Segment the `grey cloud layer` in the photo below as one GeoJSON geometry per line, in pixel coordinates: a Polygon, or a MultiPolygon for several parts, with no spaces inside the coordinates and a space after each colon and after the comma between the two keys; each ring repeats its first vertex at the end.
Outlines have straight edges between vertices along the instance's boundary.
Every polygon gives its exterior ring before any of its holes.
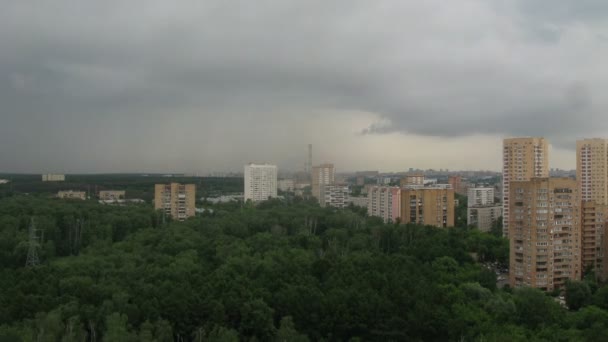
{"type": "MultiPolygon", "coordinates": [[[[366,111],[378,114],[382,119],[361,133],[374,134],[393,132],[448,137],[478,134],[517,135],[546,135],[555,143],[567,146],[576,138],[607,132],[606,99],[608,69],[602,68],[608,52],[607,25],[608,6],[605,1],[523,1],[365,1],[361,0],[321,1],[229,1],[107,1],[92,3],[76,1],[2,3],[0,16],[0,116],[4,122],[0,128],[0,156],[17,163],[20,158],[30,158],[37,145],[23,142],[30,133],[78,151],[65,131],[107,126],[108,132],[80,133],[90,139],[114,138],[126,130],[156,130],[163,115],[189,122],[193,109],[199,112],[200,123],[213,122],[214,128],[203,124],[201,130],[221,130],[226,125],[237,125],[240,117],[284,110],[306,115],[307,111],[322,109],[366,111]],[[108,120],[120,120],[121,129],[114,127],[108,120]],[[15,146],[24,152],[15,156],[15,146]]],[[[147,139],[145,133],[137,133],[137,139],[147,139]]]]}

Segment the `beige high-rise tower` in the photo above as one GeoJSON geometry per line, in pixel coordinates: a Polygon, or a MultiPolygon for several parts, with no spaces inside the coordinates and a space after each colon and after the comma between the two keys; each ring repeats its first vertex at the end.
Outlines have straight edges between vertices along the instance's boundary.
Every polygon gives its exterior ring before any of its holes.
{"type": "Polygon", "coordinates": [[[595,138],[577,141],[577,181],[582,203],[582,269],[592,268],[599,277],[606,279],[607,270],[603,268],[606,247],[607,227],[606,220],[608,216],[608,140],[595,138]]]}
{"type": "Polygon", "coordinates": [[[580,194],[582,201],[594,201],[598,204],[604,205],[608,204],[608,139],[587,139],[577,141],[577,179],[579,183],[580,194]]]}
{"type": "Polygon", "coordinates": [[[543,137],[527,137],[525,138],[512,138],[504,139],[503,144],[503,235],[508,237],[509,229],[509,218],[510,196],[510,184],[514,181],[526,181],[536,177],[549,177],[548,158],[548,143],[543,137]]]}
{"type": "Polygon", "coordinates": [[[528,181],[515,181],[511,183],[509,211],[510,269],[509,278],[511,287],[529,286],[548,291],[563,287],[567,279],[576,280],[581,280],[581,250],[580,199],[578,193],[576,181],[568,178],[535,178],[528,181]]]}
{"type": "Polygon", "coordinates": [[[186,184],[173,183],[169,184],[155,184],[155,198],[154,200],[155,210],[162,210],[176,220],[182,221],[190,217],[195,215],[195,206],[196,186],[193,184],[186,184]]]}

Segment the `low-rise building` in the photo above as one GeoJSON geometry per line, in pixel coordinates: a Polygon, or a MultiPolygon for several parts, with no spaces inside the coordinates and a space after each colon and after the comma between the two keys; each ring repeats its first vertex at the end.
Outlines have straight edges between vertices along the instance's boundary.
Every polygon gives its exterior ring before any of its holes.
{"type": "Polygon", "coordinates": [[[99,191],[99,199],[104,201],[115,200],[125,199],[126,197],[126,191],[122,190],[101,190],[103,191],[99,191]]]}
{"type": "Polygon", "coordinates": [[[57,197],[63,199],[76,199],[85,200],[86,198],[86,192],[82,191],[64,190],[66,191],[60,191],[57,193],[57,197]]]}
{"type": "Polygon", "coordinates": [[[112,205],[118,205],[120,206],[128,204],[141,204],[145,203],[145,200],[141,199],[112,199],[108,200],[101,200],[97,201],[101,204],[112,205]]]}
{"type": "Polygon", "coordinates": [[[58,182],[65,181],[65,175],[63,174],[43,174],[42,177],[42,181],[45,182],[58,182]]]}
{"type": "Polygon", "coordinates": [[[244,198],[244,194],[239,194],[237,195],[224,195],[216,197],[201,198],[201,200],[205,200],[211,203],[215,204],[222,203],[239,202],[243,202],[244,198]]]}

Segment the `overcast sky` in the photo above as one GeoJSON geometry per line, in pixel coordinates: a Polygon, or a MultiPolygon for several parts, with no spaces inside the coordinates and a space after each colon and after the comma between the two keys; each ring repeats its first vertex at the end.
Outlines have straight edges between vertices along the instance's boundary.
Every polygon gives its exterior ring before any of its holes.
{"type": "Polygon", "coordinates": [[[402,171],[411,168],[487,169],[501,170],[501,138],[513,136],[545,136],[551,143],[550,167],[575,168],[575,140],[584,137],[608,137],[608,0],[390,0],[308,0],[76,1],[4,1],[0,3],[0,172],[181,172],[240,171],[247,161],[265,161],[278,164],[280,169],[302,170],[308,142],[314,145],[314,163],[333,161],[339,171],[360,170],[402,171]]]}

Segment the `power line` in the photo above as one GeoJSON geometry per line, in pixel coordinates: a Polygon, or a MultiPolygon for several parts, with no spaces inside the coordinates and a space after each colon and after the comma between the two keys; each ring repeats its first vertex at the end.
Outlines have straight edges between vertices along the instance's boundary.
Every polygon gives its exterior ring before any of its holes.
{"type": "Polygon", "coordinates": [[[38,253],[38,249],[40,248],[40,238],[38,235],[39,230],[35,228],[34,218],[32,216],[28,230],[29,239],[28,240],[28,251],[26,263],[26,267],[34,267],[39,265],[40,261],[38,253]]]}

